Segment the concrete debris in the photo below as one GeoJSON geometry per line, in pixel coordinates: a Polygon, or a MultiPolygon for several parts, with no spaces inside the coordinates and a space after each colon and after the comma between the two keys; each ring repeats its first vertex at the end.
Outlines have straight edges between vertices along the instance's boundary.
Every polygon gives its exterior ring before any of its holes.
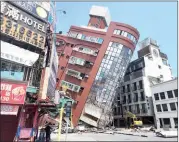
{"type": "Polygon", "coordinates": [[[156,136],[160,137],[169,138],[178,137],[178,131],[158,131],[160,132],[156,132],[156,136]]]}

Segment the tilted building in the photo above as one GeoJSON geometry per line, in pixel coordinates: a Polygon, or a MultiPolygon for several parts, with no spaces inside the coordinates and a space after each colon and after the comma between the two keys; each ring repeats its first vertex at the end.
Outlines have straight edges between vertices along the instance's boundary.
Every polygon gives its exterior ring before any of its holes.
{"type": "Polygon", "coordinates": [[[58,82],[57,86],[69,86],[67,91],[70,96],[78,102],[73,109],[73,116],[72,120],[75,127],[80,119],[81,120],[90,125],[97,127],[102,127],[106,125],[110,122],[112,113],[111,108],[115,95],[115,91],[126,70],[128,64],[132,56],[139,38],[139,32],[133,27],[129,25],[121,23],[115,22],[111,22],[109,13],[108,8],[96,6],[93,6],[90,11],[90,18],[87,26],[71,26],[67,35],[57,35],[57,49],[59,56],[59,73],[58,82]]]}

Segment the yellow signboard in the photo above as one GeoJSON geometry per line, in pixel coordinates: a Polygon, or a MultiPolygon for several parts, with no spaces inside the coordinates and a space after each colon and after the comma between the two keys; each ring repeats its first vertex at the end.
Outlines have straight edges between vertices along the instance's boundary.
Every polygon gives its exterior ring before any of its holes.
{"type": "Polygon", "coordinates": [[[3,17],[1,21],[1,33],[3,33],[12,37],[19,41],[25,42],[34,46],[38,47],[42,49],[44,49],[45,43],[45,36],[42,36],[42,35],[35,32],[15,22],[5,17],[3,17]]]}

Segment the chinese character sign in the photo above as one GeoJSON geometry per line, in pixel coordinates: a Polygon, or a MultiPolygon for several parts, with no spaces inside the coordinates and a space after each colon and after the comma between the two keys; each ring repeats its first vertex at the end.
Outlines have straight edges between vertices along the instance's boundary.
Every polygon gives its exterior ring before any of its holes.
{"type": "Polygon", "coordinates": [[[8,81],[6,82],[1,81],[1,92],[0,103],[13,104],[24,104],[26,92],[27,84],[23,83],[24,84],[12,83],[8,81]]]}

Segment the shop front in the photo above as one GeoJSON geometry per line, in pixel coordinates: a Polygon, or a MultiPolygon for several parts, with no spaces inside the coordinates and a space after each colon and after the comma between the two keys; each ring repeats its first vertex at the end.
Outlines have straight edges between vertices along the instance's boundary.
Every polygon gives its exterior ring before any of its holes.
{"type": "Polygon", "coordinates": [[[1,90],[0,107],[1,107],[0,120],[1,131],[0,136],[0,141],[13,141],[18,125],[18,123],[20,116],[21,109],[23,104],[24,104],[26,92],[27,84],[26,82],[10,80],[6,79],[1,79],[1,90]]]}

